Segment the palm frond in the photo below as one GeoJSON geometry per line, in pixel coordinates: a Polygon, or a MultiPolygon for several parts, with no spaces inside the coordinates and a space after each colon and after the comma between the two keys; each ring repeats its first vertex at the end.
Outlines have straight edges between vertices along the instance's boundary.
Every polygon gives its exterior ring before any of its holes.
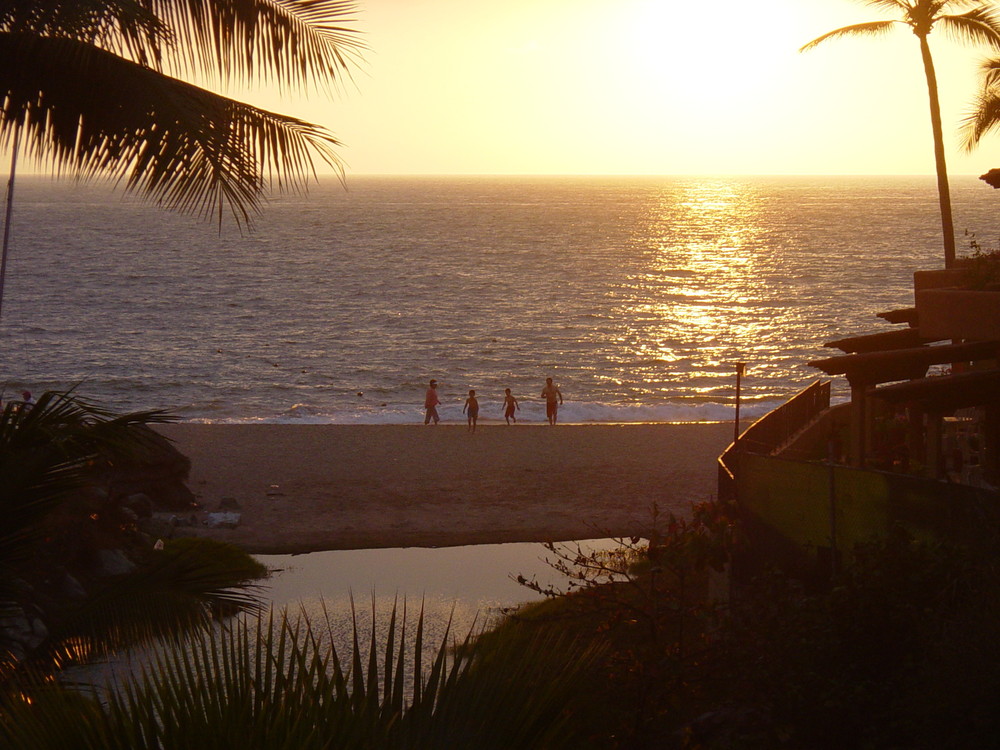
{"type": "MultiPolygon", "coordinates": [[[[415,672],[415,681],[425,689],[408,697],[401,711],[396,709],[396,689],[388,702],[379,674],[363,668],[360,680],[341,672],[336,633],[284,612],[241,618],[225,627],[199,629],[182,643],[164,643],[131,674],[93,701],[79,694],[60,702],[61,689],[24,686],[0,705],[0,746],[35,750],[162,747],[260,747],[308,750],[323,748],[403,750],[474,747],[480,750],[580,748],[582,740],[568,721],[583,670],[591,669],[600,653],[539,630],[533,639],[491,639],[489,650],[478,654],[467,638],[461,658],[448,658],[452,646],[444,639],[433,661],[436,677],[415,672]],[[75,729],[72,746],[65,744],[67,725],[75,729]]],[[[414,665],[424,644],[397,641],[394,653],[387,642],[397,637],[393,629],[381,651],[414,665]]],[[[355,652],[345,660],[356,665],[366,660],[355,652]]],[[[361,641],[355,629],[353,643],[361,641]]]]}
{"type": "Polygon", "coordinates": [[[164,440],[146,429],[146,425],[176,421],[175,417],[162,410],[148,410],[120,415],[67,393],[51,391],[42,394],[31,409],[23,409],[11,403],[0,416],[0,461],[13,456],[13,462],[23,461],[28,454],[48,453],[50,462],[54,458],[59,461],[87,460],[102,452],[131,457],[141,456],[149,448],[164,440]]]}
{"type": "Polygon", "coordinates": [[[858,24],[844,27],[828,32],[802,46],[799,51],[804,52],[813,48],[826,41],[837,38],[857,36],[866,37],[874,37],[883,36],[891,31],[895,25],[903,22],[892,20],[885,20],[858,24]]]}
{"type": "Polygon", "coordinates": [[[176,548],[169,545],[131,573],[114,579],[75,609],[66,613],[61,622],[50,634],[50,657],[58,664],[66,643],[85,643],[90,656],[99,656],[147,642],[153,639],[175,637],[193,627],[210,625],[216,615],[258,610],[262,604],[251,578],[253,574],[241,560],[216,555],[213,542],[203,540],[176,548]]]}
{"type": "Polygon", "coordinates": [[[352,0],[149,0],[154,12],[172,32],[175,40],[169,54],[180,66],[177,72],[186,73],[195,71],[237,81],[258,80],[289,88],[308,82],[327,84],[349,76],[351,67],[359,62],[361,52],[365,47],[358,32],[348,26],[355,19],[356,3],[352,0]]]}
{"type": "Polygon", "coordinates": [[[108,175],[166,207],[223,219],[226,207],[240,226],[248,225],[259,211],[263,188],[269,180],[281,190],[298,189],[314,174],[314,158],[343,170],[332,148],[339,142],[321,128],[300,120],[263,110],[212,93],[75,40],[40,38],[32,35],[0,34],[0,83],[6,91],[1,132],[7,138],[15,127],[24,127],[29,152],[40,160],[49,159],[57,170],[67,169],[85,177],[108,175]]]}
{"type": "Polygon", "coordinates": [[[20,404],[8,403],[0,415],[0,602],[11,599],[19,568],[37,554],[39,541],[47,532],[43,520],[58,506],[93,480],[95,466],[103,461],[123,459],[142,460],[153,449],[161,449],[165,439],[147,428],[148,424],[173,420],[169,415],[156,410],[117,415],[65,393],[45,392],[31,409],[23,409],[20,404]]]}
{"type": "Polygon", "coordinates": [[[899,0],[863,0],[865,5],[889,11],[901,11],[905,13],[908,7],[907,4],[899,0]]]}
{"type": "Polygon", "coordinates": [[[983,60],[980,64],[979,69],[981,88],[983,91],[988,90],[1000,84],[1000,58],[991,58],[983,60]]]}
{"type": "Polygon", "coordinates": [[[355,19],[356,3],[351,0],[78,0],[68,3],[59,0],[7,0],[0,5],[0,31],[35,34],[44,37],[67,38],[91,44],[141,64],[179,74],[200,73],[222,80],[273,82],[284,88],[311,82],[325,85],[350,76],[350,68],[357,63],[364,46],[357,31],[348,25],[355,19]]]}
{"type": "Polygon", "coordinates": [[[964,14],[958,15],[946,15],[939,18],[938,23],[949,37],[959,41],[990,46],[996,49],[1000,49],[1000,17],[994,9],[982,8],[976,8],[964,14]]]}
{"type": "Polygon", "coordinates": [[[973,150],[985,135],[1000,128],[1000,95],[995,88],[990,87],[983,90],[974,102],[972,110],[963,118],[960,128],[963,135],[963,147],[967,152],[973,150]]]}
{"type": "Polygon", "coordinates": [[[0,6],[0,32],[25,33],[48,37],[65,37],[92,44],[143,63],[155,65],[157,56],[154,52],[169,42],[170,32],[145,4],[131,0],[77,0],[68,3],[61,0],[5,0],[0,6]]]}
{"type": "MultiPolygon", "coordinates": [[[[92,464],[102,452],[121,456],[138,455],[157,437],[142,430],[145,424],[170,419],[167,415],[156,411],[116,416],[64,394],[48,392],[43,394],[32,409],[23,409],[17,404],[8,403],[0,415],[0,569],[7,571],[35,553],[33,543],[42,532],[40,521],[73,492],[80,489],[92,474],[92,464]]],[[[0,575],[0,581],[10,581],[10,575],[0,575]]]]}

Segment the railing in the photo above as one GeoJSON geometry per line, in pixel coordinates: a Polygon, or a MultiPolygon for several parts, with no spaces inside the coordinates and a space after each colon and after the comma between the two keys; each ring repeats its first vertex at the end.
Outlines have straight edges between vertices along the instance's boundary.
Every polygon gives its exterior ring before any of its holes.
{"type": "Polygon", "coordinates": [[[901,527],[912,537],[927,539],[949,539],[977,545],[984,544],[994,545],[1000,525],[1000,504],[996,493],[968,486],[911,476],[812,461],[808,462],[747,453],[742,455],[737,479],[739,504],[757,553],[772,557],[775,549],[797,549],[799,555],[826,550],[833,553],[833,559],[849,560],[856,544],[901,527]]]}
{"type": "Polygon", "coordinates": [[[788,441],[830,405],[830,382],[817,380],[797,394],[784,404],[760,418],[742,433],[737,440],[728,447],[718,460],[718,494],[720,500],[731,501],[736,498],[736,479],[738,452],[748,452],[770,454],[788,441]]]}

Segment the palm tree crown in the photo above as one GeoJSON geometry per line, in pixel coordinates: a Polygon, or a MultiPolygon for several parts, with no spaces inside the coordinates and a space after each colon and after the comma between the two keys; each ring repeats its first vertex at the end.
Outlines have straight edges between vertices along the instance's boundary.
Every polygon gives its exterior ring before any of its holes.
{"type": "Polygon", "coordinates": [[[257,108],[185,81],[195,76],[211,85],[259,83],[277,85],[283,91],[313,85],[328,91],[347,77],[362,47],[354,31],[342,25],[351,20],[355,3],[347,0],[0,0],[0,85],[4,90],[0,124],[0,141],[8,145],[22,132],[28,153],[57,172],[70,172],[83,177],[105,175],[167,207],[220,218],[227,207],[242,225],[258,211],[265,186],[275,183],[279,189],[301,186],[317,159],[339,169],[335,138],[320,126],[257,108]]]}
{"type": "MultiPolygon", "coordinates": [[[[963,122],[963,129],[966,150],[970,151],[975,148],[983,137],[1000,126],[1000,59],[994,58],[983,62],[981,66],[981,89],[977,97],[973,108],[963,122]]],[[[996,186],[993,180],[987,180],[990,185],[996,186]]],[[[986,179],[988,175],[983,175],[982,179],[986,179]]]]}
{"type": "Polygon", "coordinates": [[[818,37],[802,47],[800,51],[806,51],[829,39],[847,36],[880,36],[901,25],[908,26],[919,41],[929,97],[946,267],[953,266],[955,259],[955,240],[936,75],[927,38],[935,27],[941,28],[949,35],[961,41],[973,44],[985,44],[1000,49],[1000,18],[993,9],[993,3],[979,0],[864,0],[865,4],[900,14],[900,18],[863,23],[839,28],[818,37]]]}

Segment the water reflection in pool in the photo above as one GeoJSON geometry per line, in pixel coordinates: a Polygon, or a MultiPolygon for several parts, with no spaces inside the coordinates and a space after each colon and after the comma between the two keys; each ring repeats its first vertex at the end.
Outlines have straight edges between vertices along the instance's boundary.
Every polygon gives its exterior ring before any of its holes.
{"type": "MultiPolygon", "coordinates": [[[[256,557],[274,572],[257,593],[275,610],[287,609],[291,616],[307,615],[323,642],[328,635],[341,658],[350,656],[357,621],[362,659],[367,659],[374,611],[375,643],[384,649],[390,616],[395,603],[401,615],[405,601],[407,617],[406,639],[408,659],[405,680],[412,684],[412,660],[417,614],[424,610],[424,657],[431,660],[440,644],[457,642],[495,620],[504,609],[541,598],[536,593],[512,580],[518,574],[564,590],[566,580],[544,561],[552,555],[539,543],[511,543],[507,544],[436,548],[407,548],[334,551],[295,555],[262,555],[256,557]],[[354,595],[355,615],[350,604],[354,595]]],[[[82,685],[115,685],[149,661],[150,651],[143,649],[118,655],[105,662],[66,670],[64,678],[82,685]]],[[[581,550],[609,549],[617,546],[615,539],[580,541],[581,550]]]]}
{"type": "MultiPolygon", "coordinates": [[[[276,573],[265,582],[264,596],[277,608],[288,607],[291,612],[302,611],[318,623],[329,617],[347,632],[350,627],[351,597],[353,593],[361,633],[369,632],[373,600],[380,631],[395,602],[405,602],[410,619],[424,606],[426,635],[431,643],[439,642],[450,619],[453,636],[463,637],[474,625],[492,621],[502,610],[540,597],[511,578],[519,575],[564,588],[564,579],[544,561],[551,554],[539,543],[513,543],[505,544],[434,548],[407,548],[331,551],[294,556],[277,554],[257,557],[276,573]]],[[[587,549],[604,549],[616,546],[614,540],[602,539],[580,543],[587,549]]]]}

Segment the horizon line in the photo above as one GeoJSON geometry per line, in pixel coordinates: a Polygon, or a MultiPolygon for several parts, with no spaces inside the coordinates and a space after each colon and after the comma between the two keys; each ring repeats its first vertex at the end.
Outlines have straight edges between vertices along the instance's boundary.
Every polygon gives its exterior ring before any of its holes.
{"type": "MultiPolygon", "coordinates": [[[[782,173],[746,173],[742,172],[726,173],[718,172],[693,173],[586,173],[564,172],[538,173],[474,172],[351,172],[341,175],[334,172],[319,172],[308,178],[307,183],[328,177],[348,182],[352,178],[382,177],[391,178],[542,178],[637,179],[716,178],[868,178],[937,178],[934,173],[782,173]]],[[[18,177],[46,178],[54,180],[78,180],[84,182],[121,182],[121,177],[99,175],[82,176],[67,172],[29,171],[18,171],[18,177]]],[[[950,178],[972,178],[981,179],[982,175],[971,173],[953,173],[950,178]]]]}

